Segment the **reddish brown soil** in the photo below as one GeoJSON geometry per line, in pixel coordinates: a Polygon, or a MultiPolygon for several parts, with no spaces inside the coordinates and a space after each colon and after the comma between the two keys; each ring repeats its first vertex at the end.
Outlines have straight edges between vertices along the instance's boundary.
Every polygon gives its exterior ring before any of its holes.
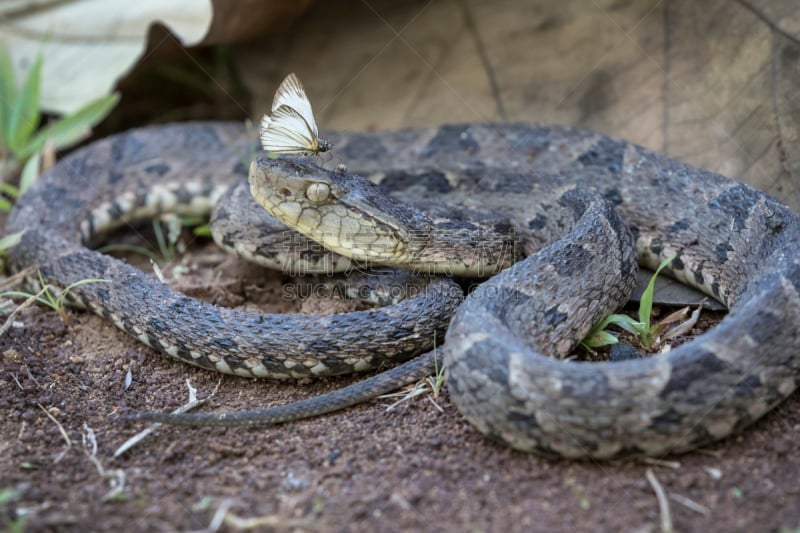
{"type": "MultiPolygon", "coordinates": [[[[663,516],[645,472],[650,468],[668,495],[671,518],[676,531],[796,531],[800,525],[800,456],[796,453],[800,424],[800,396],[796,395],[744,433],[712,447],[660,463],[632,461],[606,463],[554,461],[510,450],[485,439],[462,418],[449,400],[446,387],[437,399],[429,391],[387,412],[391,400],[381,399],[337,414],[277,427],[242,429],[162,427],[116,459],[113,451],[142,428],[119,420],[120,411],[171,410],[187,401],[186,379],[204,396],[220,385],[207,410],[234,410],[290,401],[343,387],[355,378],[327,379],[300,385],[224,377],[163,357],[94,315],[70,310],[66,324],[53,311],[32,307],[18,318],[22,323],[0,339],[3,372],[0,378],[0,404],[3,410],[0,468],[0,489],[13,489],[17,495],[0,507],[0,516],[31,531],[157,531],[253,528],[270,531],[566,531],[570,530],[659,531],[663,516]],[[96,453],[81,441],[92,431],[97,443],[96,453]]],[[[262,309],[298,311],[297,303],[280,302],[280,275],[257,281],[235,261],[213,271],[205,267],[180,278],[177,286],[204,299],[239,305],[244,293],[262,309]]],[[[314,301],[304,306],[317,310],[326,304],[314,301]]]]}

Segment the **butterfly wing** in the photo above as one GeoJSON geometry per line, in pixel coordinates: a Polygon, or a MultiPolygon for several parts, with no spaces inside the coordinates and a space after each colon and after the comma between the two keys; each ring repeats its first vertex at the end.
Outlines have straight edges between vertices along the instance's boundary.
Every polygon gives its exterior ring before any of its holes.
{"type": "Polygon", "coordinates": [[[304,119],[315,138],[318,136],[318,129],[313,114],[312,108],[304,89],[300,81],[294,73],[290,73],[283,81],[280,85],[274,97],[272,107],[273,114],[283,106],[289,107],[295,111],[304,119]]]}
{"type": "Polygon", "coordinates": [[[273,110],[272,116],[265,115],[261,122],[261,133],[260,137],[262,146],[265,151],[279,153],[313,153],[319,151],[319,145],[316,134],[312,132],[308,123],[295,109],[284,104],[273,110]]]}

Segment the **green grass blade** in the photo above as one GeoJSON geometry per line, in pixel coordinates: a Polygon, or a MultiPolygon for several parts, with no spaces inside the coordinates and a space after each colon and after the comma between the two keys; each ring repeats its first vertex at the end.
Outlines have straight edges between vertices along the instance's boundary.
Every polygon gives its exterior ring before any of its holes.
{"type": "Polygon", "coordinates": [[[172,247],[165,234],[164,228],[159,220],[153,218],[152,223],[153,230],[157,245],[163,261],[170,262],[174,257],[174,253],[172,253],[172,247]]]}
{"type": "Polygon", "coordinates": [[[43,297],[37,297],[34,294],[21,291],[5,291],[0,293],[0,297],[4,298],[9,297],[14,297],[23,298],[27,299],[33,297],[37,303],[44,305],[53,309],[57,309],[56,308],[53,303],[47,299],[43,297]]]}
{"type": "Polygon", "coordinates": [[[203,224],[193,228],[193,235],[201,237],[212,237],[211,229],[209,224],[203,224]]]}
{"type": "Polygon", "coordinates": [[[634,335],[639,335],[638,330],[643,325],[626,315],[622,314],[611,314],[593,328],[581,342],[589,348],[596,348],[611,344],[616,344],[618,341],[617,337],[610,333],[605,331],[609,325],[614,325],[634,335]]]}
{"type": "MultiPolygon", "coordinates": [[[[8,123],[12,107],[17,98],[17,92],[14,69],[11,57],[7,50],[4,46],[0,46],[0,147],[7,146],[8,140],[6,133],[8,128],[8,123]]],[[[1,153],[3,148],[0,148],[1,153]]]]}
{"type": "Polygon", "coordinates": [[[67,287],[61,292],[65,294],[77,287],[88,284],[101,283],[111,283],[111,280],[103,278],[87,278],[75,282],[67,286],[67,287]]]}
{"type": "Polygon", "coordinates": [[[645,324],[648,332],[650,328],[653,301],[654,285],[657,277],[664,267],[665,267],[674,260],[677,254],[673,254],[673,255],[663,260],[659,265],[653,276],[651,277],[647,287],[643,293],[640,300],[639,315],[639,321],[645,324]]]}
{"type": "Polygon", "coordinates": [[[58,310],[57,302],[56,297],[53,296],[50,291],[51,287],[44,280],[41,270],[37,272],[40,285],[42,288],[40,292],[43,293],[44,298],[46,298],[46,301],[40,300],[46,305],[50,307],[55,310],[58,310]]]}
{"type": "Polygon", "coordinates": [[[20,193],[19,189],[13,185],[8,183],[4,183],[0,182],[0,193],[4,194],[11,197],[12,199],[16,199],[19,197],[20,193]]]}
{"type": "Polygon", "coordinates": [[[608,332],[600,330],[592,330],[582,342],[587,348],[597,348],[608,345],[616,344],[620,341],[614,335],[608,332]]]}
{"type": "Polygon", "coordinates": [[[612,314],[607,316],[604,320],[593,329],[593,331],[598,330],[596,331],[605,330],[610,325],[614,325],[632,334],[637,334],[638,329],[643,325],[625,314],[612,314]]]}
{"type": "Polygon", "coordinates": [[[22,149],[19,157],[26,157],[41,150],[48,139],[52,141],[55,149],[63,148],[81,140],[88,134],[92,127],[102,120],[118,102],[120,97],[118,92],[95,100],[70,115],[62,118],[50,124],[34,135],[22,149]]]}
{"type": "Polygon", "coordinates": [[[39,176],[40,172],[41,155],[40,152],[36,152],[27,160],[22,169],[20,177],[18,194],[22,194],[30,188],[39,176]]]}
{"type": "Polygon", "coordinates": [[[163,259],[158,254],[142,246],[123,243],[114,243],[116,244],[111,244],[98,248],[97,251],[102,253],[113,252],[132,252],[147,257],[157,263],[163,259]]]}
{"type": "MultiPolygon", "coordinates": [[[[6,183],[0,182],[0,193],[14,199],[18,197],[20,193],[16,186],[6,183]]],[[[9,212],[12,206],[12,203],[4,197],[0,196],[0,212],[9,212]]]]}
{"type": "Polygon", "coordinates": [[[198,226],[206,222],[208,219],[207,217],[199,216],[180,216],[179,220],[181,227],[185,227],[185,228],[198,226]]]}
{"type": "Polygon", "coordinates": [[[22,234],[22,231],[3,236],[0,240],[0,255],[5,254],[7,250],[16,245],[20,242],[22,234]]]}
{"type": "Polygon", "coordinates": [[[38,55],[36,59],[10,112],[6,133],[7,142],[11,152],[17,155],[18,159],[24,159],[24,156],[19,156],[20,149],[24,147],[37,126],[40,119],[39,103],[41,80],[42,56],[38,55]]]}
{"type": "Polygon", "coordinates": [[[73,283],[64,288],[58,295],[55,301],[54,309],[59,310],[63,308],[66,299],[71,291],[75,288],[86,284],[103,283],[111,283],[111,280],[102,278],[86,278],[73,283]]]}

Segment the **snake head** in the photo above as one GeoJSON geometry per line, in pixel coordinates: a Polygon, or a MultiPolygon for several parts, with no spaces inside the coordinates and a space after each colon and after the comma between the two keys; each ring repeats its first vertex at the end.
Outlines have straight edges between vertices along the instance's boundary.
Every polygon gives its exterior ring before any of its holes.
{"type": "Polygon", "coordinates": [[[419,236],[425,235],[430,226],[430,220],[422,213],[395,200],[367,179],[352,173],[326,170],[308,161],[288,158],[271,159],[259,158],[251,164],[249,176],[250,189],[255,200],[271,214],[290,228],[312,239],[330,250],[359,261],[402,266],[410,252],[422,245],[419,236]]]}

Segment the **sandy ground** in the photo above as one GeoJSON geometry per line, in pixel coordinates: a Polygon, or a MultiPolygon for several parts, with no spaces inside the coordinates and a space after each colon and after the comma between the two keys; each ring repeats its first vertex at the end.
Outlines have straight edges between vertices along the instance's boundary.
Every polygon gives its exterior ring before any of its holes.
{"type": "MultiPolygon", "coordinates": [[[[635,460],[609,463],[554,461],[512,451],[485,439],[464,420],[449,400],[446,386],[437,398],[430,388],[388,411],[393,399],[381,399],[337,414],[276,427],[244,429],[163,427],[117,458],[115,449],[144,426],[121,422],[119,412],[174,409],[188,399],[187,379],[203,398],[220,386],[204,410],[233,410],[286,402],[339,388],[360,378],[334,378],[305,383],[279,383],[221,376],[163,357],[94,315],[69,310],[66,324],[52,311],[32,307],[0,342],[3,365],[0,394],[3,412],[0,469],[3,489],[13,489],[0,509],[9,526],[23,522],[27,531],[174,531],[253,528],[268,531],[552,531],[557,530],[660,531],[668,518],[676,531],[759,531],[795,532],[800,525],[800,459],[795,451],[800,428],[800,397],[796,395],[743,434],[687,455],[650,462],[635,460]],[[668,512],[660,508],[648,471],[664,489],[668,512]]],[[[285,281],[280,275],[242,266],[238,259],[219,262],[219,253],[210,247],[191,256],[190,264],[201,265],[177,279],[176,286],[206,300],[276,311],[296,312],[331,308],[331,302],[283,302],[280,295],[285,281]]]]}

